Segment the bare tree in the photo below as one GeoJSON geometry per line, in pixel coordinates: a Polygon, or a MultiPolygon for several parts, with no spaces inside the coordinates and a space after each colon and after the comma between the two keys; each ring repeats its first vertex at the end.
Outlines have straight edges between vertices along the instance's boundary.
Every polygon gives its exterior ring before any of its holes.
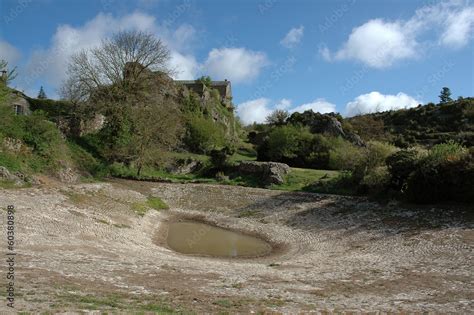
{"type": "Polygon", "coordinates": [[[16,78],[17,74],[16,70],[17,68],[15,67],[9,71],[8,70],[8,63],[6,60],[2,59],[0,59],[0,66],[1,76],[0,80],[4,82],[6,85],[16,78]]]}
{"type": "Polygon", "coordinates": [[[69,80],[64,84],[69,85],[68,89],[81,90],[83,94],[90,95],[97,91],[99,88],[110,85],[117,85],[123,87],[132,86],[139,81],[138,78],[142,73],[148,70],[158,71],[157,70],[169,73],[168,66],[170,58],[170,52],[163,42],[152,34],[139,31],[122,31],[117,33],[110,38],[103,40],[99,46],[95,48],[82,51],[72,56],[68,69],[69,80]]]}

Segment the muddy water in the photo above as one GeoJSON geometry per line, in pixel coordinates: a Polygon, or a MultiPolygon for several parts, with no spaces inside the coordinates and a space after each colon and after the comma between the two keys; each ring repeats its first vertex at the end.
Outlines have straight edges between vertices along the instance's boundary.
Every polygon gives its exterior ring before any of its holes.
{"type": "Polygon", "coordinates": [[[168,246],[179,253],[221,257],[248,257],[261,256],[270,253],[272,248],[268,243],[258,238],[197,222],[176,222],[170,224],[167,239],[168,246]]]}

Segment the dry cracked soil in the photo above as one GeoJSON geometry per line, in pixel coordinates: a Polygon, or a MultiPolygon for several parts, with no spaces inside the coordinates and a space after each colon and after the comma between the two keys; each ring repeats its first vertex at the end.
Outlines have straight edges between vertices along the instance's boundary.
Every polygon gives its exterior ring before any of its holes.
{"type": "MultiPolygon", "coordinates": [[[[294,193],[241,187],[198,184],[171,184],[113,180],[107,182],[67,185],[52,182],[31,188],[0,190],[0,208],[15,205],[15,295],[14,310],[8,307],[5,300],[0,304],[0,312],[12,311],[62,313],[68,312],[147,313],[283,313],[337,313],[352,312],[367,313],[388,312],[474,313],[474,289],[473,262],[474,228],[472,207],[451,205],[431,207],[415,207],[393,202],[383,205],[359,198],[303,193],[294,193]],[[182,219],[195,220],[261,237],[274,245],[274,251],[268,256],[249,259],[232,259],[192,256],[177,253],[167,248],[165,238],[167,223],[182,219]],[[145,207],[148,196],[159,196],[171,209],[159,211],[145,207]],[[137,210],[147,210],[143,216],[137,210]]],[[[5,259],[7,253],[6,232],[2,232],[1,254],[5,259]]],[[[6,282],[7,266],[4,262],[0,268],[1,278],[6,282]]],[[[2,231],[7,229],[6,212],[2,211],[2,231]]],[[[4,298],[6,293],[5,282],[2,288],[4,298]]]]}

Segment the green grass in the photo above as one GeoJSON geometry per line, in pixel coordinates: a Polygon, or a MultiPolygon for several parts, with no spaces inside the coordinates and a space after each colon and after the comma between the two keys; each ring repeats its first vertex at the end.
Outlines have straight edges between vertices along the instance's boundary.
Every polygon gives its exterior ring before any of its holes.
{"type": "Polygon", "coordinates": [[[149,209],[149,208],[146,202],[136,202],[131,205],[132,210],[138,215],[140,216],[144,216],[149,209]]]}
{"type": "Polygon", "coordinates": [[[324,181],[328,180],[335,178],[339,175],[339,171],[325,170],[308,169],[296,168],[291,168],[290,173],[286,176],[286,180],[284,184],[278,185],[274,185],[271,187],[272,189],[289,191],[302,191],[305,187],[310,185],[320,180],[324,181]]]}
{"type": "Polygon", "coordinates": [[[32,186],[30,183],[24,183],[20,185],[21,186],[16,185],[14,181],[7,180],[5,181],[0,181],[0,188],[7,189],[24,188],[28,188],[32,186]]]}
{"type": "Polygon", "coordinates": [[[148,211],[150,209],[154,209],[158,211],[160,210],[164,210],[169,209],[169,206],[163,201],[158,197],[151,197],[151,196],[147,198],[146,202],[138,202],[132,203],[131,207],[134,212],[140,216],[144,216],[148,211]]]}
{"type": "Polygon", "coordinates": [[[158,210],[170,209],[169,208],[169,206],[163,201],[158,197],[148,197],[147,201],[147,205],[152,208],[158,210]]]}

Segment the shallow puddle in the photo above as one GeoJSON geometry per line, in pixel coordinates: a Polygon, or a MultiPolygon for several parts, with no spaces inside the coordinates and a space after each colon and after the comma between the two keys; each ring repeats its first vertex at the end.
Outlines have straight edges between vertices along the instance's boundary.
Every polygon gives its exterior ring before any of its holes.
{"type": "Polygon", "coordinates": [[[167,239],[168,246],[172,249],[180,253],[221,257],[250,257],[261,256],[270,253],[272,249],[271,245],[263,240],[255,237],[212,226],[207,224],[195,222],[176,222],[170,224],[167,239]]]}

